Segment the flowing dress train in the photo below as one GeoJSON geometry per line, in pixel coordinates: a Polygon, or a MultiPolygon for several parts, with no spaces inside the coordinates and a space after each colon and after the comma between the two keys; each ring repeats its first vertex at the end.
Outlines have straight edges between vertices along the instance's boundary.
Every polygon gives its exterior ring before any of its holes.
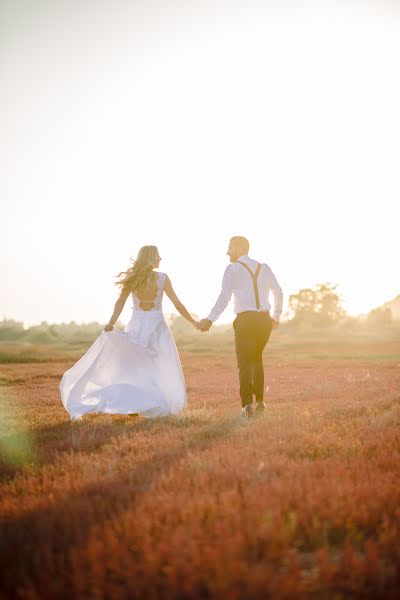
{"type": "Polygon", "coordinates": [[[79,361],[64,373],[59,387],[63,404],[72,419],[77,419],[88,413],[128,414],[135,413],[151,418],[173,414],[182,410],[186,404],[186,393],[183,372],[175,343],[162,311],[162,301],[165,278],[165,273],[158,273],[157,292],[152,310],[142,310],[139,298],[133,293],[133,309],[131,318],[123,332],[115,330],[108,332],[103,331],[79,361]]]}

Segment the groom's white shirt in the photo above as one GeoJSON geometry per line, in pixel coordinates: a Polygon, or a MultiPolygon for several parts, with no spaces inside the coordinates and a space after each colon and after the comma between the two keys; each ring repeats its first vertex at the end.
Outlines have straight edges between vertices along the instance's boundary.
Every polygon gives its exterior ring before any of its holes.
{"type": "MultiPolygon", "coordinates": [[[[216,321],[226,308],[233,294],[234,298],[234,312],[238,314],[245,311],[257,311],[253,281],[249,273],[246,268],[236,262],[228,265],[223,276],[222,289],[215,305],[207,318],[212,322],[216,321]]],[[[257,280],[259,294],[260,308],[261,311],[268,311],[272,308],[268,298],[271,291],[274,299],[274,311],[271,317],[278,322],[282,312],[283,298],[282,290],[270,268],[267,264],[261,262],[261,268],[257,280]]],[[[237,260],[245,263],[254,274],[258,263],[247,255],[241,257],[237,260]]]]}

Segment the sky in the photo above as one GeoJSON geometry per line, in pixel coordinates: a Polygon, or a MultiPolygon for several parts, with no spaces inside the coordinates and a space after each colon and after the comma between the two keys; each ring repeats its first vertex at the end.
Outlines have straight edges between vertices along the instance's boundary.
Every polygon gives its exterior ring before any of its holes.
{"type": "MultiPolygon", "coordinates": [[[[286,307],[288,295],[321,282],[335,283],[349,314],[362,314],[400,294],[398,229],[400,189],[400,11],[398,3],[386,1],[269,1],[67,0],[0,0],[0,316],[21,321],[27,326],[41,322],[108,322],[118,293],[114,278],[144,244],[157,244],[162,258],[161,270],[167,272],[180,299],[192,313],[206,317],[216,300],[227,260],[226,252],[230,236],[245,235],[251,242],[250,256],[269,264],[284,290],[286,307]]],[[[121,319],[128,321],[132,303],[128,300],[121,319]]],[[[232,319],[232,306],[221,316],[220,323],[232,319]]],[[[174,311],[166,300],[165,312],[174,311]]]]}

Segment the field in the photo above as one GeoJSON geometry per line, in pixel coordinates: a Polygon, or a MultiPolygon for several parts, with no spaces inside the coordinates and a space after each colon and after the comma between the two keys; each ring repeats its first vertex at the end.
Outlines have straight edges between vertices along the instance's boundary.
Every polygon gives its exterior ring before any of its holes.
{"type": "Polygon", "coordinates": [[[328,352],[321,342],[305,346],[270,348],[265,355],[268,410],[265,415],[247,422],[241,420],[235,360],[232,352],[181,352],[188,391],[188,408],[178,416],[152,421],[137,417],[93,415],[71,424],[58,396],[58,385],[62,374],[73,362],[57,353],[51,362],[14,362],[0,365],[1,434],[0,499],[0,598],[52,599],[75,598],[238,598],[398,598],[400,556],[399,449],[400,415],[400,359],[399,344],[337,345],[328,352]]]}

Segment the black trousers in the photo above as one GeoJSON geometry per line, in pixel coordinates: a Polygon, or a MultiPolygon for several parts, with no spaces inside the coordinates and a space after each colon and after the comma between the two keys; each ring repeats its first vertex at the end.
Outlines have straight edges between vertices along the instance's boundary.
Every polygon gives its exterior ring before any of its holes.
{"type": "Polygon", "coordinates": [[[238,314],[233,324],[235,332],[235,341],[237,362],[239,371],[241,406],[252,403],[254,393],[257,401],[262,401],[264,392],[264,371],[262,359],[262,354],[270,336],[272,328],[272,320],[268,312],[247,311],[238,314]]]}

